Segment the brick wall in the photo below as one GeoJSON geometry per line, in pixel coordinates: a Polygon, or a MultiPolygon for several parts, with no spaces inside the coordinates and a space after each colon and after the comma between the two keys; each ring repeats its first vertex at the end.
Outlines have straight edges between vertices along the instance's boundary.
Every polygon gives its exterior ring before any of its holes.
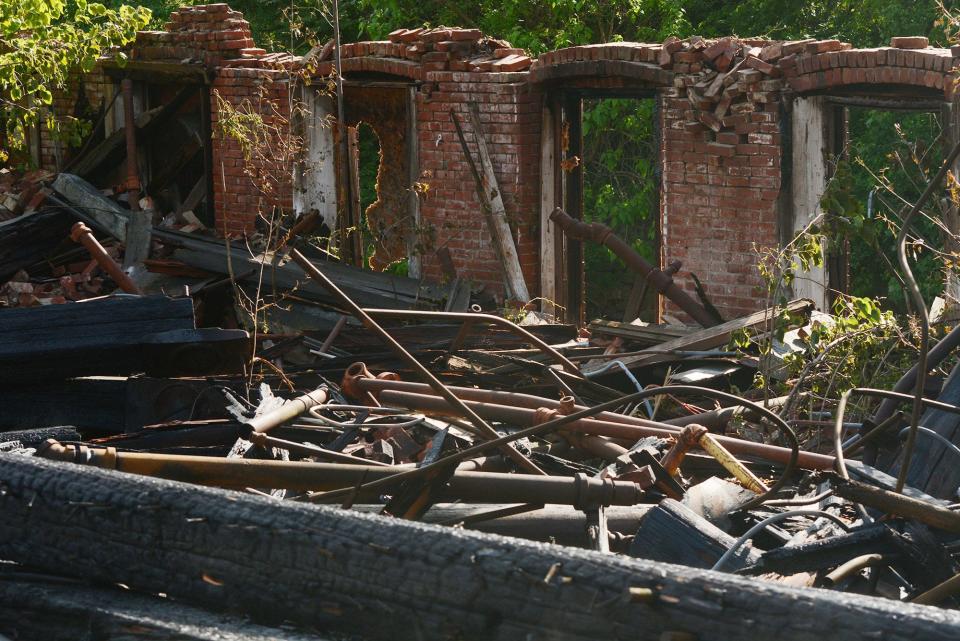
{"type": "MultiPolygon", "coordinates": [[[[539,149],[541,97],[523,82],[523,74],[505,73],[433,72],[426,74],[436,88],[429,93],[420,92],[417,106],[421,172],[430,189],[421,206],[422,221],[436,229],[435,246],[448,248],[459,273],[483,283],[493,292],[502,294],[502,274],[481,209],[473,178],[460,145],[450,113],[452,108],[459,119],[475,162],[479,161],[467,106],[471,102],[478,104],[479,116],[512,230],[525,279],[535,292],[539,276],[539,149]]],[[[427,276],[438,277],[440,273],[437,261],[428,256],[425,265],[427,276]]]]}
{"type": "MultiPolygon", "coordinates": [[[[729,318],[759,307],[756,247],[776,246],[780,237],[778,204],[784,184],[783,129],[787,123],[783,107],[786,97],[809,92],[851,91],[909,87],[917,96],[953,98],[955,52],[927,47],[923,38],[896,39],[891,47],[858,50],[836,40],[783,42],[736,39],[671,38],[662,43],[609,43],[548,52],[534,62],[522,52],[471,29],[399,29],[384,41],[345,44],[341,49],[345,77],[410,82],[417,86],[416,102],[421,181],[428,186],[421,198],[421,227],[431,230],[429,250],[447,246],[461,275],[487,285],[494,293],[502,292],[501,275],[467,166],[450,117],[451,109],[460,116],[472,153],[477,154],[466,105],[476,102],[531,295],[538,291],[540,259],[539,239],[541,110],[546,92],[565,88],[654,89],[661,98],[662,229],[664,262],[683,261],[678,283],[692,293],[692,272],[702,280],[713,303],[729,318]]],[[[291,87],[301,76],[328,77],[332,70],[332,44],[316,49],[308,60],[282,53],[268,54],[255,46],[246,20],[224,4],[187,7],[173,13],[165,31],[142,32],[130,53],[134,62],[187,62],[205,67],[212,78],[211,113],[218,123],[217,95],[235,109],[260,114],[281,135],[288,130],[291,87]]],[[[291,158],[281,153],[264,153],[246,159],[238,142],[218,137],[213,156],[216,219],[219,231],[233,235],[251,231],[259,213],[291,208],[291,158]]],[[[424,263],[426,276],[439,277],[440,267],[428,250],[424,263]]],[[[56,108],[67,113],[76,102],[64,99],[56,108]]],[[[51,161],[51,142],[44,140],[44,161],[51,161]]]]}

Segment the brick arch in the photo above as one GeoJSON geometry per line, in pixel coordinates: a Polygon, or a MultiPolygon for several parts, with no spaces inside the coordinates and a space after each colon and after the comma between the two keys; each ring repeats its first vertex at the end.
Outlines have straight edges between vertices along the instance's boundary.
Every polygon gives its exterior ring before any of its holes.
{"type": "Polygon", "coordinates": [[[417,62],[392,58],[365,56],[361,57],[344,58],[341,62],[343,73],[358,73],[363,72],[387,74],[417,81],[423,80],[423,66],[417,62]]]}
{"type": "Polygon", "coordinates": [[[949,49],[930,48],[922,49],[903,49],[888,47],[871,49],[850,49],[820,53],[802,54],[780,60],[780,66],[791,88],[798,93],[804,93],[869,85],[898,85],[925,89],[931,92],[942,92],[948,101],[952,96],[954,58],[949,49]]]}
{"type": "Polygon", "coordinates": [[[565,81],[587,78],[619,78],[629,81],[638,81],[658,86],[670,86],[673,81],[673,73],[661,68],[657,63],[662,47],[658,44],[628,43],[607,43],[609,44],[577,46],[544,53],[539,57],[530,70],[530,82],[535,83],[544,83],[561,80],[565,81]]]}

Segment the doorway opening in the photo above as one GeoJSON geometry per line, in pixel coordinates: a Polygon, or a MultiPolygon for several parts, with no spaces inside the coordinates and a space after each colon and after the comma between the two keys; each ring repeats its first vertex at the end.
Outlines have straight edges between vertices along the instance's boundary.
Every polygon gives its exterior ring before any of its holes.
{"type": "MultiPolygon", "coordinates": [[[[582,217],[585,222],[602,222],[653,265],[659,266],[661,262],[659,139],[657,128],[657,99],[651,96],[600,95],[585,95],[582,102],[581,130],[582,134],[582,217]]],[[[657,291],[647,286],[646,281],[633,273],[607,247],[587,242],[583,248],[585,314],[587,319],[598,318],[629,322],[637,319],[655,322],[659,319],[660,303],[657,291]]]]}

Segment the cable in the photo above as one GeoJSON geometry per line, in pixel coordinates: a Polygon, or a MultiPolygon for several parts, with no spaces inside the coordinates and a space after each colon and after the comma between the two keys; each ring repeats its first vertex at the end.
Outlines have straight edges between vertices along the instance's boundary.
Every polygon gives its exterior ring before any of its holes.
{"type": "MultiPolygon", "coordinates": [[[[916,429],[920,433],[933,438],[945,446],[947,450],[951,451],[960,457],[960,449],[953,443],[938,433],[931,429],[921,426],[917,426],[916,429]]],[[[898,438],[903,438],[903,436],[909,432],[911,428],[909,426],[902,429],[898,434],[898,438]]]]}
{"type": "Polygon", "coordinates": [[[775,522],[796,516],[814,516],[827,518],[833,521],[845,531],[849,531],[849,526],[838,517],[829,513],[817,510],[795,510],[772,515],[764,519],[750,528],[734,542],[730,548],[724,553],[712,567],[711,570],[720,571],[727,562],[740,548],[740,547],[768,525],[775,522]]]}

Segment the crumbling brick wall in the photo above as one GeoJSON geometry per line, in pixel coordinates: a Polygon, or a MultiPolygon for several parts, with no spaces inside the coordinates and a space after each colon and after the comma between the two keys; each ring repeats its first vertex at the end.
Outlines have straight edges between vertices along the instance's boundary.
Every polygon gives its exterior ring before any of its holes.
{"type": "MultiPolygon", "coordinates": [[[[474,157],[477,153],[467,105],[476,102],[531,296],[538,292],[541,266],[540,227],[548,203],[541,203],[540,176],[541,119],[546,92],[564,88],[653,89],[660,98],[662,261],[683,261],[678,283],[692,293],[691,272],[701,278],[713,303],[729,318],[761,307],[755,248],[776,246],[784,236],[781,208],[790,160],[783,138],[790,121],[785,107],[794,96],[827,92],[869,92],[872,87],[898,87],[949,100],[953,98],[953,52],[926,47],[922,39],[901,39],[891,47],[859,50],[838,41],[777,42],[734,39],[672,38],[663,43],[615,43],[577,47],[546,53],[533,62],[521,51],[467,29],[399,29],[386,41],[344,44],[341,51],[345,77],[414,85],[420,177],[420,226],[425,276],[440,278],[440,267],[432,251],[448,247],[459,275],[484,284],[494,293],[503,292],[501,272],[449,111],[459,115],[474,157]]],[[[235,108],[250,108],[283,131],[290,119],[291,87],[301,75],[328,76],[332,70],[332,46],[325,47],[309,60],[256,48],[246,20],[224,4],[186,7],[173,13],[164,31],[141,32],[130,54],[134,63],[181,62],[204,66],[211,79],[211,117],[217,122],[217,95],[235,108]]],[[[283,178],[294,171],[290,157],[259,157],[252,165],[237,142],[220,136],[214,146],[213,177],[217,228],[228,235],[251,231],[260,213],[292,208],[292,188],[283,178]]],[[[44,163],[51,162],[51,142],[44,140],[44,163]]],[[[75,103],[65,99],[57,108],[68,112],[75,103]]],[[[364,117],[376,128],[375,109],[364,117]]]]}

